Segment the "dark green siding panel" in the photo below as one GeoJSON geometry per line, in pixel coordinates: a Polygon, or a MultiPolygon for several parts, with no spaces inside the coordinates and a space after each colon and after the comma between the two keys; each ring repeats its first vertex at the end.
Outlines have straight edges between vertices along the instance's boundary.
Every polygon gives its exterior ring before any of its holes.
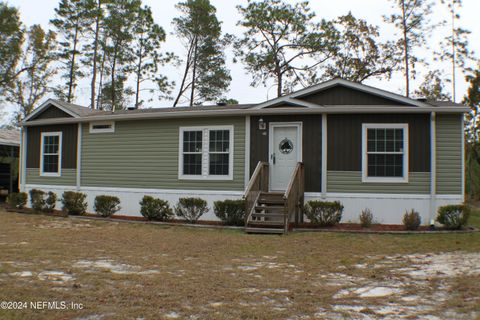
{"type": "Polygon", "coordinates": [[[438,114],[436,120],[436,139],[437,149],[436,154],[437,184],[437,194],[462,194],[462,144],[463,132],[461,118],[464,115],[444,115],[438,114]]]}
{"type": "Polygon", "coordinates": [[[136,188],[211,190],[244,190],[245,130],[245,117],[228,118],[206,119],[207,118],[195,119],[151,120],[133,121],[116,121],[114,133],[99,133],[91,134],[86,123],[83,128],[81,186],[136,188]],[[234,125],[234,151],[233,180],[220,181],[208,180],[178,180],[179,128],[191,126],[213,126],[215,125],[234,125]]]}
{"type": "Polygon", "coordinates": [[[327,173],[327,191],[334,193],[368,193],[391,194],[430,194],[430,172],[409,172],[409,183],[362,183],[362,173],[359,171],[328,171],[327,173]]]}
{"type": "Polygon", "coordinates": [[[76,186],[76,169],[66,169],[62,168],[60,177],[53,177],[39,176],[39,168],[26,168],[26,183],[29,184],[52,185],[69,186],[76,186]]]}

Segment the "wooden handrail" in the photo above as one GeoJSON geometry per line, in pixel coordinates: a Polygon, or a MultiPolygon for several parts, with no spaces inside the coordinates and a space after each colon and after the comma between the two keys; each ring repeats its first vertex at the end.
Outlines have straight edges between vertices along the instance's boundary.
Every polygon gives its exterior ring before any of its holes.
{"type": "Polygon", "coordinates": [[[298,215],[301,210],[301,206],[303,205],[304,189],[304,167],[302,162],[298,162],[292,174],[287,188],[285,192],[283,197],[284,201],[284,233],[288,232],[290,217],[291,212],[295,212],[295,221],[298,222],[298,215]]]}
{"type": "Polygon", "coordinates": [[[268,182],[269,176],[268,169],[268,163],[259,161],[248,184],[244,194],[243,199],[245,199],[245,226],[247,226],[250,218],[254,210],[255,204],[258,200],[261,192],[268,192],[268,182]]]}

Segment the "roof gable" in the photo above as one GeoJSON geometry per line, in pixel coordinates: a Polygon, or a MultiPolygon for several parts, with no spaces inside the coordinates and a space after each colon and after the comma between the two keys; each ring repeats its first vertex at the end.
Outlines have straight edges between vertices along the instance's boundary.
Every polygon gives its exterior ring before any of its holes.
{"type": "Polygon", "coordinates": [[[36,120],[42,119],[61,118],[69,118],[73,117],[73,116],[53,105],[50,105],[49,107],[40,112],[34,117],[29,120],[37,119],[36,120]]]}
{"type": "Polygon", "coordinates": [[[414,107],[431,107],[430,104],[413,99],[397,94],[369,86],[362,84],[338,78],[336,78],[292,93],[288,95],[267,101],[256,106],[255,109],[263,109],[293,99],[310,104],[311,105],[306,107],[322,107],[330,105],[341,105],[345,106],[358,105],[366,106],[373,105],[411,106],[414,107]]]}
{"type": "Polygon", "coordinates": [[[49,99],[37,108],[28,116],[24,120],[24,122],[30,121],[36,119],[66,118],[77,118],[88,115],[94,113],[90,108],[85,107],[53,99],[49,99]]]}
{"type": "Polygon", "coordinates": [[[395,100],[378,95],[345,86],[341,84],[339,84],[329,88],[298,97],[298,99],[321,105],[398,105],[408,105],[402,101],[395,100]]]}

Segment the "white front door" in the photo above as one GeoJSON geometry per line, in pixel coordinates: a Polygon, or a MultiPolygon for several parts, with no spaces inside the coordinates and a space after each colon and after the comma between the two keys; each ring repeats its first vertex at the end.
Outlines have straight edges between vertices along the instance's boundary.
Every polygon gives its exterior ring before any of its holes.
{"type": "Polygon", "coordinates": [[[292,173],[298,161],[301,161],[301,124],[279,124],[270,123],[270,173],[270,189],[274,191],[285,191],[288,185],[292,173]]]}

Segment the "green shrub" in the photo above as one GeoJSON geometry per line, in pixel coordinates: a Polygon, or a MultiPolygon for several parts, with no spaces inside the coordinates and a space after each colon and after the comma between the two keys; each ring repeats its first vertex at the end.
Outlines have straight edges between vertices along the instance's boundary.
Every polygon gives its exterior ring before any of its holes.
{"type": "Polygon", "coordinates": [[[114,196],[102,195],[100,195],[95,197],[94,205],[94,209],[97,214],[102,216],[103,217],[109,217],[111,216],[121,209],[122,208],[118,205],[120,204],[120,200],[118,197],[114,196]]]}
{"type": "Polygon", "coordinates": [[[447,229],[452,230],[456,230],[460,229],[467,224],[470,214],[470,208],[466,205],[447,205],[439,208],[438,210],[437,221],[444,225],[447,229]]]}
{"type": "Polygon", "coordinates": [[[321,201],[308,201],[305,207],[305,213],[308,218],[311,222],[313,224],[321,226],[332,226],[338,224],[341,220],[343,212],[344,207],[341,203],[337,201],[333,202],[321,201]]]}
{"type": "Polygon", "coordinates": [[[403,223],[406,229],[409,230],[417,230],[421,224],[421,218],[418,212],[417,212],[413,209],[409,210],[411,211],[406,211],[403,218],[403,223]]]}
{"type": "Polygon", "coordinates": [[[57,200],[57,196],[55,192],[49,191],[45,200],[45,204],[43,210],[43,211],[48,212],[52,212],[55,208],[57,200]]]}
{"type": "Polygon", "coordinates": [[[142,199],[140,203],[142,216],[149,220],[153,220],[164,221],[171,219],[173,216],[173,210],[169,207],[169,202],[161,199],[155,198],[151,196],[146,195],[142,199]]]}
{"type": "Polygon", "coordinates": [[[214,201],[214,212],[216,216],[220,219],[227,225],[243,226],[245,217],[245,200],[226,200],[222,201],[214,201]]]}
{"type": "Polygon", "coordinates": [[[367,208],[363,210],[359,216],[360,223],[363,228],[370,228],[373,222],[373,215],[370,209],[368,208],[367,208]]]}
{"type": "Polygon", "coordinates": [[[62,209],[66,212],[71,215],[81,215],[85,213],[87,209],[86,194],[79,192],[69,191],[65,191],[62,196],[62,209]]]}
{"type": "Polygon", "coordinates": [[[31,207],[36,211],[43,211],[45,210],[46,202],[44,198],[45,194],[45,192],[41,190],[36,189],[32,189],[29,191],[30,197],[31,207]]]}
{"type": "Polygon", "coordinates": [[[10,193],[7,198],[7,204],[8,204],[10,208],[16,208],[20,209],[24,208],[27,203],[28,196],[26,192],[22,192],[18,193],[10,193]]]}
{"type": "Polygon", "coordinates": [[[207,206],[207,202],[200,198],[195,198],[180,198],[176,207],[175,208],[175,212],[177,216],[185,219],[190,223],[195,223],[204,213],[208,212],[209,208],[207,206]]]}

